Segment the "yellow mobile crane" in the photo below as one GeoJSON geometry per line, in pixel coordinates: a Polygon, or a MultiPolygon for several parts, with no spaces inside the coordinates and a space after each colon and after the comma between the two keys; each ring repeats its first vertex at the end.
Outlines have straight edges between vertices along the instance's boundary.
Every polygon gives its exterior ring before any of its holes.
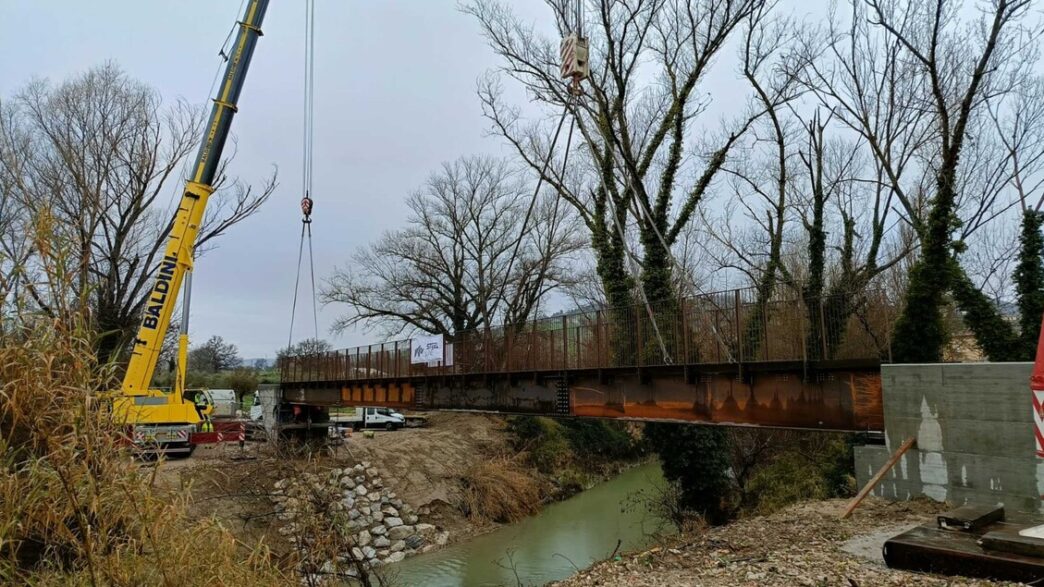
{"type": "Polygon", "coordinates": [[[269,0],[248,0],[224,73],[194,165],[173,220],[167,245],[156,272],[156,278],[146,303],[141,324],[133,343],[132,354],[121,388],[113,400],[113,413],[117,420],[131,426],[135,442],[161,446],[167,452],[191,452],[192,438],[209,407],[201,411],[185,395],[185,376],[188,341],[188,315],[194,248],[209,197],[214,190],[213,183],[253,52],[261,30],[261,26],[269,0]],[[182,283],[185,288],[184,312],[178,344],[177,371],[174,389],[169,392],[151,388],[151,382],[182,283]]]}

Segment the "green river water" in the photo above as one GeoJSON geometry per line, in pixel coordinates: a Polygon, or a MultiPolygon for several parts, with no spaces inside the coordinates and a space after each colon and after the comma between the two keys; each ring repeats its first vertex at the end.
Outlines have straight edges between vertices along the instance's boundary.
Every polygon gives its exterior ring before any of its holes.
{"type": "Polygon", "coordinates": [[[397,585],[416,587],[468,586],[490,586],[543,585],[547,582],[566,578],[575,572],[609,556],[620,540],[620,551],[638,549],[651,542],[650,534],[665,527],[662,521],[626,502],[637,491],[664,483],[658,463],[649,463],[635,468],[564,501],[547,506],[538,514],[520,522],[438,551],[412,557],[389,568],[397,585]]]}

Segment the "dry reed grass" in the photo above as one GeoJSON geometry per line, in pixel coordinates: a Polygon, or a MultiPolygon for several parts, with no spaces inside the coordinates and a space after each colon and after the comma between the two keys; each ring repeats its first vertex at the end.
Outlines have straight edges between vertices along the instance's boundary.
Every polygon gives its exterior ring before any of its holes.
{"type": "Polygon", "coordinates": [[[159,491],[154,484],[154,469],[140,468],[120,442],[120,427],[113,422],[97,391],[115,387],[111,369],[94,364],[94,334],[89,325],[86,297],[71,281],[62,242],[48,235],[46,222],[39,222],[35,243],[40,263],[24,273],[49,295],[47,308],[0,305],[0,584],[67,585],[286,585],[292,577],[278,568],[263,545],[244,546],[214,520],[190,520],[182,496],[159,491]]]}
{"type": "Polygon", "coordinates": [[[475,465],[466,471],[461,480],[463,490],[460,505],[461,510],[466,516],[504,523],[515,522],[538,511],[546,490],[540,481],[510,458],[501,457],[475,465]]]}

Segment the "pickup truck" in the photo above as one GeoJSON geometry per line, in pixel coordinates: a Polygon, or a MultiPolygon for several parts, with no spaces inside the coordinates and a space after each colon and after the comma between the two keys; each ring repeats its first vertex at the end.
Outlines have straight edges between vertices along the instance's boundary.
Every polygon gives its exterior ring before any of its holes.
{"type": "Polygon", "coordinates": [[[384,407],[357,407],[354,415],[347,415],[335,416],[334,420],[341,426],[349,426],[357,430],[367,428],[382,428],[388,430],[395,430],[406,426],[406,417],[393,409],[384,407]]]}

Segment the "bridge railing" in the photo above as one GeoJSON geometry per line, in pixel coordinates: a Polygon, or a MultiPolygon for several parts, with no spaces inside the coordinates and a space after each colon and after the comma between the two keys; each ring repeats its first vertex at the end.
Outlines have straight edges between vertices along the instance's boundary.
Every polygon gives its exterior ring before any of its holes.
{"type": "Polygon", "coordinates": [[[636,368],[680,364],[716,364],[887,358],[897,306],[883,291],[869,290],[854,294],[840,294],[809,300],[788,292],[761,301],[755,289],[738,289],[662,303],[616,308],[600,308],[535,319],[529,322],[460,332],[446,340],[446,361],[435,364],[411,364],[410,340],[392,341],[315,355],[287,357],[280,362],[282,382],[353,381],[470,374],[555,372],[582,369],[636,368]]]}

